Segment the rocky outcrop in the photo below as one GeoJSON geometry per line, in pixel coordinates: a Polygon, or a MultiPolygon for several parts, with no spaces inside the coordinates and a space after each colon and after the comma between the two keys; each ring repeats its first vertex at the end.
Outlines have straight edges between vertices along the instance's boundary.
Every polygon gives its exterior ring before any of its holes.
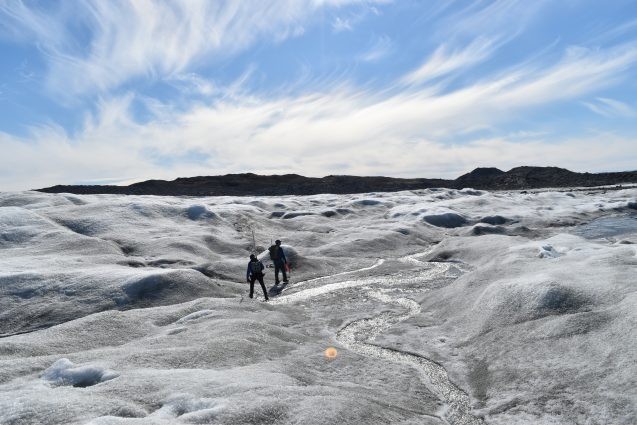
{"type": "Polygon", "coordinates": [[[525,166],[514,168],[506,172],[495,168],[478,168],[453,180],[418,178],[408,179],[384,177],[368,177],[332,175],[321,178],[306,177],[295,174],[262,176],[250,173],[181,178],[172,181],[158,180],[150,180],[126,186],[101,185],[60,185],[37,190],[42,192],[55,193],[153,195],[178,196],[183,195],[190,196],[293,195],[308,195],[324,193],[345,194],[350,193],[385,192],[422,189],[435,187],[458,188],[470,188],[490,190],[514,190],[556,187],[587,187],[628,183],[637,183],[637,171],[608,173],[578,173],[556,167],[536,167],[525,166]]]}

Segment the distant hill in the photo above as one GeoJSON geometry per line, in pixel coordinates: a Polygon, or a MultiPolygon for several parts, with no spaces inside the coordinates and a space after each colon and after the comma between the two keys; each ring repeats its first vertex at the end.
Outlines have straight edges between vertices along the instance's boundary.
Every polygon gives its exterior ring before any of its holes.
{"type": "Polygon", "coordinates": [[[505,172],[496,168],[478,168],[469,173],[459,177],[454,182],[454,188],[467,187],[490,190],[513,190],[558,187],[587,187],[609,185],[615,185],[625,183],[637,183],[637,171],[605,173],[579,173],[556,167],[546,167],[520,166],[505,172]]]}
{"type": "Polygon", "coordinates": [[[250,173],[182,178],[170,181],[160,180],[150,180],[125,186],[103,185],[59,185],[37,190],[49,193],[150,195],[176,196],[183,195],[193,196],[288,195],[308,195],[326,193],[342,194],[372,192],[386,192],[441,187],[461,189],[466,187],[489,190],[514,190],[556,187],[586,187],[627,183],[637,183],[637,171],[606,173],[578,173],[556,167],[540,167],[524,166],[514,168],[506,172],[495,168],[478,168],[453,180],[418,178],[408,179],[384,177],[366,177],[339,175],[332,175],[320,178],[306,177],[294,174],[262,176],[250,173]]]}

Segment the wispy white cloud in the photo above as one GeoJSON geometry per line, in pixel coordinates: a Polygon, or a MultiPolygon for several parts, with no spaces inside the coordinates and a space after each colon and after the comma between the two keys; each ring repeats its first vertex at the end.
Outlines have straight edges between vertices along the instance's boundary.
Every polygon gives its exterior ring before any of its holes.
{"type": "Polygon", "coordinates": [[[407,84],[414,84],[426,82],[432,79],[460,70],[465,70],[470,67],[484,61],[493,55],[498,45],[494,39],[477,38],[474,41],[460,49],[452,49],[446,44],[441,45],[422,65],[408,74],[403,78],[403,82],[407,84]]]}
{"type": "Polygon", "coordinates": [[[180,88],[190,93],[199,94],[209,96],[218,92],[218,89],[213,82],[195,73],[190,73],[178,74],[171,77],[172,82],[180,88]]]}
{"type": "Polygon", "coordinates": [[[387,56],[391,52],[393,45],[392,41],[390,37],[386,35],[383,35],[375,39],[374,43],[369,50],[364,52],[358,56],[359,60],[367,62],[375,62],[387,56]]]}
{"type": "Polygon", "coordinates": [[[227,56],[242,50],[263,39],[279,41],[302,34],[305,26],[320,7],[341,7],[350,3],[363,3],[361,0],[293,0],[199,1],[167,2],[156,0],[117,0],[107,1],[91,0],[70,4],[39,6],[17,0],[7,0],[0,7],[0,31],[15,38],[37,43],[49,59],[48,86],[59,93],[76,94],[92,91],[105,91],[122,83],[135,76],[167,76],[187,73],[192,64],[202,60],[227,56]],[[84,28],[85,33],[73,32],[79,27],[84,28]]]}
{"type": "Polygon", "coordinates": [[[626,35],[633,34],[637,31],[637,19],[633,19],[626,22],[622,23],[618,25],[614,22],[609,25],[613,25],[606,31],[604,31],[599,34],[591,39],[591,43],[600,44],[605,42],[614,41],[619,38],[625,37],[626,35]]]}
{"type": "Polygon", "coordinates": [[[440,27],[445,37],[462,35],[470,37],[480,36],[491,37],[506,32],[513,36],[523,31],[526,26],[537,16],[539,11],[551,2],[547,0],[535,0],[531,2],[526,0],[494,0],[487,2],[483,1],[465,2],[466,6],[455,13],[447,15],[440,27]]]}
{"type": "Polygon", "coordinates": [[[598,97],[593,101],[587,102],[583,102],[584,105],[594,112],[605,117],[633,117],[637,116],[637,111],[629,105],[623,102],[607,98],[598,97]]]}
{"type": "Polygon", "coordinates": [[[544,70],[522,69],[512,75],[506,76],[500,80],[508,89],[500,97],[500,101],[507,104],[518,99],[524,99],[529,104],[539,104],[551,102],[557,99],[571,98],[589,92],[594,89],[601,89],[615,84],[625,77],[637,62],[637,43],[631,42],[603,50],[578,47],[571,47],[560,62],[552,66],[544,66],[544,70]]]}
{"type": "Polygon", "coordinates": [[[336,16],[332,23],[332,30],[336,33],[342,32],[345,31],[352,31],[353,29],[353,25],[350,18],[343,18],[336,16]]]}
{"type": "MultiPolygon", "coordinates": [[[[331,24],[332,30],[334,33],[345,32],[350,32],[354,30],[355,26],[364,20],[369,14],[380,16],[381,14],[380,10],[374,6],[376,4],[387,3],[392,0],[370,0],[372,1],[363,0],[357,1],[361,6],[366,5],[363,8],[354,12],[350,12],[345,15],[338,15],[334,17],[331,24]]],[[[343,4],[350,2],[346,0],[341,3],[343,4]]]]}

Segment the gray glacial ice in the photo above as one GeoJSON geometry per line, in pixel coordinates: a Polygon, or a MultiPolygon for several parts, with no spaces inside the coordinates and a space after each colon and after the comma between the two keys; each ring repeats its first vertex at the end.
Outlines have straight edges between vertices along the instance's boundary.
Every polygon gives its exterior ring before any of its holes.
{"type": "MultiPolygon", "coordinates": [[[[637,422],[637,287],[637,228],[633,206],[637,190],[590,190],[576,195],[554,191],[528,193],[438,189],[389,193],[271,197],[174,197],[0,193],[0,423],[25,424],[56,423],[126,424],[187,423],[253,424],[386,424],[632,424],[637,422]],[[290,282],[268,303],[247,297],[245,274],[248,254],[254,252],[268,264],[267,248],[274,239],[281,239],[293,265],[290,282]]],[[[266,286],[273,286],[273,270],[266,268],[266,286]]]]}

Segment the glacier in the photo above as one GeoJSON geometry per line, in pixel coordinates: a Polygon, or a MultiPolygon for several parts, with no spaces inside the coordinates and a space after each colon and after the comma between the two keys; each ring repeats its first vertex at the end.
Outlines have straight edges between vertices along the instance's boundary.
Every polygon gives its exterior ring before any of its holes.
{"type": "Polygon", "coordinates": [[[386,193],[266,197],[182,197],[50,194],[30,192],[0,192],[0,424],[166,424],[185,423],[254,424],[635,424],[637,418],[637,187],[520,191],[432,189],[386,193]],[[292,267],[289,285],[273,287],[273,269],[266,269],[265,281],[272,295],[266,303],[257,290],[250,300],[245,275],[249,254],[254,252],[268,264],[267,247],[280,238],[292,267]]]}

